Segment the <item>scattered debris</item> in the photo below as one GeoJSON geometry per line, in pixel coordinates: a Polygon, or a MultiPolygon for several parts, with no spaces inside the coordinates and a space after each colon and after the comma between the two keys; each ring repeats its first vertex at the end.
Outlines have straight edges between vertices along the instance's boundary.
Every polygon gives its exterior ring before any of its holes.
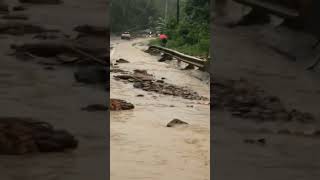
{"type": "Polygon", "coordinates": [[[30,153],[43,152],[60,152],[64,151],[68,149],[73,149],[77,148],[78,142],[70,133],[64,130],[55,130],[51,124],[44,122],[35,120],[31,118],[5,117],[0,117],[0,154],[7,155],[21,155],[30,153]]]}
{"type": "Polygon", "coordinates": [[[165,126],[170,127],[174,127],[183,125],[187,125],[189,124],[181,120],[177,119],[174,119],[172,120],[165,126]]]}
{"type": "Polygon", "coordinates": [[[128,110],[134,109],[134,105],[123,100],[117,99],[110,99],[110,110],[113,111],[128,110]]]}
{"type": "Polygon", "coordinates": [[[163,82],[165,81],[159,80],[155,80],[152,74],[148,74],[146,70],[135,70],[133,74],[129,74],[117,75],[113,77],[117,80],[122,80],[131,83],[133,83],[133,87],[144,90],[145,91],[155,92],[161,94],[167,95],[178,96],[186,99],[195,100],[208,100],[208,98],[202,96],[186,87],[180,87],[170,84],[163,82]]]}

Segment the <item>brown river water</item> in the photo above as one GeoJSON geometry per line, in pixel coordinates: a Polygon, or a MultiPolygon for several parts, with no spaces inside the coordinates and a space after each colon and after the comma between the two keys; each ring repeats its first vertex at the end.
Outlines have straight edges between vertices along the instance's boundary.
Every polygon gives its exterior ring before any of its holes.
{"type": "MultiPolygon", "coordinates": [[[[127,84],[113,79],[111,73],[110,86],[110,97],[122,99],[130,102],[135,105],[135,109],[130,111],[110,112],[111,120],[110,124],[111,132],[111,152],[110,156],[111,172],[111,180],[123,180],[144,179],[161,180],[165,179],[186,180],[208,180],[210,177],[210,108],[207,101],[195,101],[187,100],[177,97],[156,94],[132,88],[132,84],[127,84]],[[175,117],[189,123],[189,126],[174,128],[167,128],[166,124],[175,117]],[[139,94],[143,94],[145,97],[135,97],[139,94]]],[[[152,56],[142,51],[145,47],[146,39],[138,39],[130,41],[122,40],[115,37],[111,37],[111,45],[113,49],[111,52],[111,61],[121,58],[128,60],[131,63],[119,64],[120,69],[131,71],[135,69],[144,69],[155,76],[156,79],[166,78],[165,82],[171,83],[180,86],[186,86],[204,96],[209,98],[209,92],[208,75],[197,70],[180,70],[175,63],[162,63],[157,61],[159,57],[152,56]]]]}

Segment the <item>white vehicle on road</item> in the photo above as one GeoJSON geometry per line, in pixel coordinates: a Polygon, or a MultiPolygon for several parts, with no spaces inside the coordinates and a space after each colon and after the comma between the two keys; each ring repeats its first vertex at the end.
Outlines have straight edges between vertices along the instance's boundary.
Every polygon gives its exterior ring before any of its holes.
{"type": "Polygon", "coordinates": [[[121,39],[125,39],[130,40],[131,38],[131,36],[129,32],[125,32],[121,34],[121,39]]]}

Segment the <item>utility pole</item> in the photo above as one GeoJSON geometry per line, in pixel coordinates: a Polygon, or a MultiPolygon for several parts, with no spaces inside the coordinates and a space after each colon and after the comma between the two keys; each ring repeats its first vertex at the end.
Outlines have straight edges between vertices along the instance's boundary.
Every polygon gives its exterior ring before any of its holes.
{"type": "Polygon", "coordinates": [[[180,0],[177,0],[177,23],[179,23],[180,15],[180,0]]]}

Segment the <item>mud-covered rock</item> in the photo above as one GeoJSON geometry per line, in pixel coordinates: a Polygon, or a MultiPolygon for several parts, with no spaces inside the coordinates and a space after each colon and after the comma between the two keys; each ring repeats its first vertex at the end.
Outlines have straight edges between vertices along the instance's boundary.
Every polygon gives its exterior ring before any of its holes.
{"type": "Polygon", "coordinates": [[[121,58],[117,60],[116,59],[116,63],[129,63],[129,61],[122,58],[121,58]]]}
{"type": "Polygon", "coordinates": [[[184,125],[188,125],[188,123],[178,119],[174,119],[172,120],[165,126],[170,127],[174,127],[184,125]]]}
{"type": "Polygon", "coordinates": [[[134,109],[134,105],[131,103],[127,102],[123,100],[117,99],[110,99],[110,110],[113,111],[129,110],[134,109]]]}
{"type": "Polygon", "coordinates": [[[55,130],[52,125],[48,123],[34,120],[30,118],[4,117],[0,117],[0,154],[11,155],[19,155],[31,153],[42,152],[61,152],[70,149],[74,149],[78,146],[78,141],[68,132],[64,130],[55,130]]]}
{"type": "Polygon", "coordinates": [[[160,51],[157,50],[153,48],[148,48],[148,49],[143,52],[145,52],[152,55],[160,55],[161,54],[160,51]]]}

